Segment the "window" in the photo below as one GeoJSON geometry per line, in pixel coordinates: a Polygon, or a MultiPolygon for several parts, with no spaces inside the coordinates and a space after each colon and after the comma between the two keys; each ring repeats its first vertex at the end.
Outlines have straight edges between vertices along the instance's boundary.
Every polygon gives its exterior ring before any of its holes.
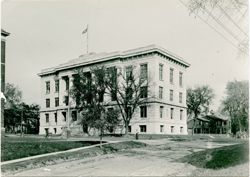
{"type": "Polygon", "coordinates": [[[173,101],[173,90],[170,90],[170,101],[173,101]]]}
{"type": "Polygon", "coordinates": [[[181,108],[180,113],[180,120],[184,119],[183,118],[183,110],[181,108]]]}
{"type": "Polygon", "coordinates": [[[62,112],[64,119],[65,123],[67,119],[67,117],[66,112],[62,112]]]}
{"type": "Polygon", "coordinates": [[[46,119],[46,123],[50,122],[49,121],[49,114],[47,112],[45,115],[46,119]]]}
{"type": "Polygon", "coordinates": [[[69,96],[64,96],[64,102],[66,106],[68,106],[69,100],[69,96]]]}
{"type": "Polygon", "coordinates": [[[181,72],[179,72],[179,86],[182,87],[183,85],[183,73],[181,72]]]}
{"type": "Polygon", "coordinates": [[[50,92],[50,82],[48,80],[46,83],[46,94],[49,94],[50,92]]]}
{"type": "Polygon", "coordinates": [[[128,131],[130,134],[132,130],[131,126],[128,126],[128,131]]]}
{"type": "Polygon", "coordinates": [[[57,113],[54,113],[55,123],[57,123],[57,113]]]}
{"type": "Polygon", "coordinates": [[[131,118],[132,114],[132,108],[131,107],[127,107],[126,113],[129,118],[131,118]]]}
{"type": "Polygon", "coordinates": [[[140,76],[143,81],[146,80],[147,80],[148,71],[147,64],[141,64],[140,67],[140,76]]]}
{"type": "Polygon", "coordinates": [[[55,107],[58,107],[59,105],[59,97],[56,97],[55,100],[55,107]]]}
{"type": "Polygon", "coordinates": [[[69,90],[69,78],[67,76],[65,79],[66,88],[64,89],[69,90]]]}
{"type": "Polygon", "coordinates": [[[180,127],[180,133],[183,133],[183,127],[180,127]]]}
{"type": "Polygon", "coordinates": [[[147,132],[146,125],[141,125],[139,126],[140,128],[140,132],[147,132]]]}
{"type": "Polygon", "coordinates": [[[144,87],[140,87],[140,98],[147,98],[147,94],[148,90],[147,86],[142,86],[144,87]]]}
{"type": "Polygon", "coordinates": [[[104,92],[100,93],[99,94],[99,102],[103,102],[104,100],[104,92]]]}
{"type": "Polygon", "coordinates": [[[179,92],[179,103],[182,103],[182,92],[179,92]]]}
{"type": "Polygon", "coordinates": [[[174,69],[172,68],[170,68],[170,83],[173,84],[173,79],[174,69]]]}
{"type": "Polygon", "coordinates": [[[164,125],[160,125],[160,132],[164,132],[164,125]]]}
{"type": "Polygon", "coordinates": [[[55,80],[55,92],[59,92],[59,80],[55,80]]]}
{"type": "Polygon", "coordinates": [[[72,114],[72,119],[73,121],[77,121],[77,111],[72,111],[71,116],[72,114]]]}
{"type": "Polygon", "coordinates": [[[163,116],[163,108],[165,107],[161,106],[160,107],[160,118],[164,117],[163,116]]]}
{"type": "Polygon", "coordinates": [[[126,88],[126,100],[131,100],[133,95],[133,89],[131,88],[126,88]]]}
{"type": "Polygon", "coordinates": [[[132,66],[127,66],[126,69],[126,78],[127,80],[131,80],[132,78],[132,76],[133,72],[132,74],[133,69],[132,66]]]}
{"type": "Polygon", "coordinates": [[[174,126],[171,126],[171,133],[174,133],[174,126]]]}
{"type": "Polygon", "coordinates": [[[57,129],[55,127],[54,129],[54,134],[58,133],[57,132],[57,129]]]}
{"type": "Polygon", "coordinates": [[[159,80],[162,81],[163,79],[163,64],[159,64],[159,80]]]}
{"type": "Polygon", "coordinates": [[[50,106],[50,99],[46,99],[46,108],[49,108],[50,106]]]}
{"type": "Polygon", "coordinates": [[[174,108],[171,108],[170,117],[172,120],[174,117],[174,108]]]}
{"type": "Polygon", "coordinates": [[[159,98],[162,99],[163,97],[163,87],[160,86],[159,89],[159,98]]]}
{"type": "Polygon", "coordinates": [[[146,118],[147,116],[147,107],[145,106],[140,106],[140,110],[141,118],[146,118]]]}

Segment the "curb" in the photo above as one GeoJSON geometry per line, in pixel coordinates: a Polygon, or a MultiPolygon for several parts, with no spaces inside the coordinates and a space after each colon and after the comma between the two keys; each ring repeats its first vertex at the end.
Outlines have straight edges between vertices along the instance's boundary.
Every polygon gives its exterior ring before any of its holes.
{"type": "MultiPolygon", "coordinates": [[[[20,162],[24,161],[38,158],[43,157],[54,155],[70,152],[73,152],[85,149],[87,149],[100,146],[100,144],[96,144],[96,145],[87,146],[78,148],[71,149],[63,151],[54,152],[50,153],[42,154],[29,157],[22,158],[13,160],[5,161],[6,162],[1,162],[1,165],[5,165],[14,163],[19,162],[20,162]]],[[[116,141],[112,142],[102,143],[102,145],[111,144],[122,142],[123,141],[116,141]]]]}

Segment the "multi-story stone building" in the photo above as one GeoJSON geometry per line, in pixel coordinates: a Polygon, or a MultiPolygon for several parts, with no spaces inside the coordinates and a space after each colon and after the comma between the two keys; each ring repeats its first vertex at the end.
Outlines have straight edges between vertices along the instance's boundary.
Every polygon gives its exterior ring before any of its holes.
{"type": "MultiPolygon", "coordinates": [[[[11,34],[5,31],[6,30],[1,29],[1,92],[4,93],[5,89],[5,71],[6,55],[6,51],[5,53],[6,47],[6,37],[10,35],[11,34]]],[[[5,99],[1,98],[1,135],[4,136],[5,129],[4,128],[4,100],[5,99]]]]}
{"type": "MultiPolygon", "coordinates": [[[[178,56],[160,47],[153,45],[149,46],[121,52],[103,53],[98,54],[94,53],[83,55],[66,63],[59,65],[55,67],[42,70],[42,72],[38,74],[41,78],[41,82],[42,102],[40,116],[40,134],[44,134],[48,131],[54,134],[58,134],[62,133],[62,127],[68,126],[72,129],[81,129],[77,123],[80,115],[76,109],[71,97],[70,97],[68,92],[72,85],[72,82],[75,69],[80,67],[86,72],[90,71],[90,67],[97,65],[104,65],[107,67],[117,67],[121,72],[125,71],[127,67],[132,65],[140,72],[146,72],[151,83],[148,90],[154,97],[153,101],[144,106],[139,106],[133,115],[129,128],[129,132],[134,133],[138,132],[152,134],[187,134],[187,122],[186,99],[186,70],[190,65],[178,56]]],[[[111,96],[105,94],[104,100],[109,101],[111,96]]]]}

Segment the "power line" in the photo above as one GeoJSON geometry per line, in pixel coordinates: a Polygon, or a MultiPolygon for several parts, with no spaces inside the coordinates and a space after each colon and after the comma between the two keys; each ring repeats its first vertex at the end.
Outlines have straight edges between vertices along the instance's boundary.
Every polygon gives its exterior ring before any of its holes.
{"type": "Polygon", "coordinates": [[[245,31],[240,28],[238,24],[236,24],[236,23],[226,12],[219,4],[218,6],[220,9],[232,23],[243,33],[248,37],[248,35],[249,34],[245,33],[245,31]]]}
{"type": "MultiPolygon", "coordinates": [[[[244,53],[247,53],[245,51],[240,48],[231,41],[220,32],[214,27],[207,22],[197,14],[196,14],[198,18],[204,22],[205,23],[216,32],[229,43],[237,49],[244,53]]],[[[184,6],[188,8],[188,6],[181,0],[178,1],[181,2],[184,6]]]]}

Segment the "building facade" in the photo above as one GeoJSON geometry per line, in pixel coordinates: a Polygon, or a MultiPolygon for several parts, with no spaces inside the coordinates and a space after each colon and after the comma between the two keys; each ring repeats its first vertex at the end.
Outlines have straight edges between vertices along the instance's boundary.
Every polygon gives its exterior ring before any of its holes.
{"type": "MultiPolygon", "coordinates": [[[[1,30],[1,92],[4,93],[5,89],[5,71],[6,55],[6,51],[5,53],[6,47],[6,37],[10,35],[11,34],[7,32],[2,29],[1,30]]],[[[3,136],[5,131],[4,126],[4,98],[1,98],[1,135],[3,136]]]]}
{"type": "MultiPolygon", "coordinates": [[[[126,72],[126,68],[129,66],[133,66],[137,72],[147,72],[150,84],[147,90],[155,97],[147,105],[138,107],[134,113],[129,126],[129,132],[133,134],[137,132],[151,134],[187,134],[187,121],[186,98],[186,70],[190,65],[179,57],[160,47],[153,45],[149,46],[121,52],[103,53],[98,54],[94,53],[83,55],[66,63],[59,65],[55,67],[42,70],[38,75],[41,77],[41,88],[42,102],[40,116],[40,130],[39,134],[44,134],[47,132],[54,134],[61,134],[64,127],[69,126],[72,131],[77,130],[81,131],[82,129],[78,124],[81,115],[75,108],[74,100],[69,95],[69,91],[72,86],[73,77],[75,69],[81,67],[84,71],[89,72],[91,67],[98,65],[103,65],[106,67],[115,67],[121,72],[126,72]]],[[[104,101],[108,102],[112,100],[109,95],[104,95],[104,101]]],[[[121,125],[121,131],[123,129],[121,125]]]]}

